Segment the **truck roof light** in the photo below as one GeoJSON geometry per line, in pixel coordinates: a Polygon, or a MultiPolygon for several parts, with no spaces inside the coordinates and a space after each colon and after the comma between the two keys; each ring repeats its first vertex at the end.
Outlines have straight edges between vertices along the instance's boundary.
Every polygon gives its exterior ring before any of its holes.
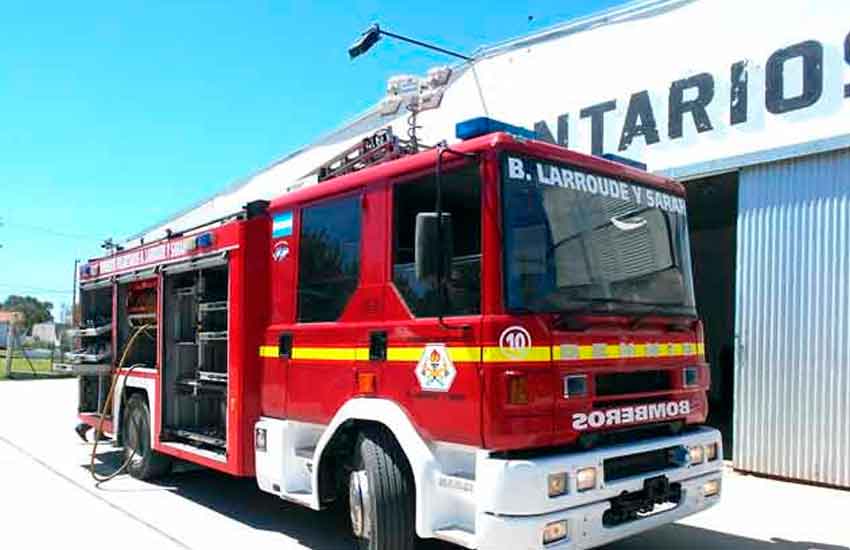
{"type": "Polygon", "coordinates": [[[536,139],[536,135],[534,131],[521,127],[509,124],[486,117],[477,117],[456,124],[456,136],[458,139],[465,140],[496,132],[505,132],[526,139],[536,139]]]}

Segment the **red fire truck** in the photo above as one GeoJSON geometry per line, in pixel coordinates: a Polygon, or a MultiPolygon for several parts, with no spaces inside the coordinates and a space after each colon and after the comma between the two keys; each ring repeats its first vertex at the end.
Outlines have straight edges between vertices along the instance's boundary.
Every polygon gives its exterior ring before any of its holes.
{"type": "Polygon", "coordinates": [[[128,473],[143,480],[167,473],[175,458],[257,481],[260,489],[317,510],[337,500],[350,509],[352,531],[362,549],[411,550],[417,535],[480,549],[589,548],[677,520],[719,502],[723,453],[719,432],[704,426],[709,371],[704,361],[702,328],[695,309],[684,194],[680,184],[629,166],[530,139],[521,129],[478,118],[458,126],[459,143],[405,155],[403,143],[384,130],[320,170],[321,181],[267,201],[255,201],[228,218],[89,261],[81,269],[81,349],[72,368],[80,373],[79,417],[85,425],[98,425],[126,451],[128,473]]]}

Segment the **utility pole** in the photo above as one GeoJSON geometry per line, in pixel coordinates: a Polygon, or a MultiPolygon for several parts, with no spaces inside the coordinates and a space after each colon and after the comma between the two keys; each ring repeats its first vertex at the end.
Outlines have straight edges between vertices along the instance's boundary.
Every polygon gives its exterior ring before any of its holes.
{"type": "Polygon", "coordinates": [[[6,377],[11,379],[12,367],[12,360],[14,348],[16,320],[14,314],[10,321],[7,336],[6,348],[5,367],[6,377]]]}
{"type": "Polygon", "coordinates": [[[80,260],[75,258],[74,267],[72,295],[71,318],[71,325],[75,328],[79,326],[76,316],[77,285],[78,268],[80,260]]]}

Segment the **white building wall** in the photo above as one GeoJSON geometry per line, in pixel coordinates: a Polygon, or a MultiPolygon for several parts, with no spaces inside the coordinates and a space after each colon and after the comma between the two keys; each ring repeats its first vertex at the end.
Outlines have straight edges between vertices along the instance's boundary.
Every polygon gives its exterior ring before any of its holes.
{"type": "MultiPolygon", "coordinates": [[[[453,139],[455,122],[483,114],[528,127],[545,121],[554,139],[558,139],[558,119],[567,120],[568,131],[559,138],[574,149],[590,153],[594,124],[587,109],[613,101],[613,109],[596,122],[603,150],[644,161],[650,170],[688,176],[724,168],[723,159],[736,159],[734,166],[765,161],[767,152],[781,150],[780,157],[795,155],[800,146],[815,150],[850,144],[850,2],[845,0],[652,0],[633,3],[479,52],[474,73],[460,65],[439,109],[421,114],[423,143],[453,139]],[[691,110],[681,116],[681,138],[675,130],[679,110],[674,99],[680,86],[682,102],[709,98],[698,128],[691,110]],[[737,73],[738,93],[733,94],[732,66],[738,63],[745,69],[737,73]],[[694,76],[704,84],[703,90],[686,84],[694,76]],[[793,101],[801,95],[816,99],[808,105],[793,101]],[[780,106],[785,112],[775,112],[777,96],[787,99],[780,106]],[[788,59],[781,63],[782,51],[791,47],[788,59]],[[811,52],[805,64],[797,52],[811,52]],[[769,85],[770,66],[775,77],[769,85]],[[674,104],[671,130],[671,96],[674,104]]],[[[147,240],[161,236],[165,228],[179,230],[238,211],[249,200],[274,198],[326,160],[379,127],[391,124],[403,136],[406,116],[382,117],[373,111],[328,136],[182,214],[143,233],[147,240]]]]}

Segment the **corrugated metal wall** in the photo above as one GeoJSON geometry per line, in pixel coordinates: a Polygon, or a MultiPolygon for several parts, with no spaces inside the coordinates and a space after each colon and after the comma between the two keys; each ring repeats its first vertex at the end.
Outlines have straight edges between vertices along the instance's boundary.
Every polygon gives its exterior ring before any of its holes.
{"type": "Polygon", "coordinates": [[[850,487],[850,299],[850,149],[743,169],[740,173],[737,262],[734,467],[744,470],[797,479],[850,487]]]}

